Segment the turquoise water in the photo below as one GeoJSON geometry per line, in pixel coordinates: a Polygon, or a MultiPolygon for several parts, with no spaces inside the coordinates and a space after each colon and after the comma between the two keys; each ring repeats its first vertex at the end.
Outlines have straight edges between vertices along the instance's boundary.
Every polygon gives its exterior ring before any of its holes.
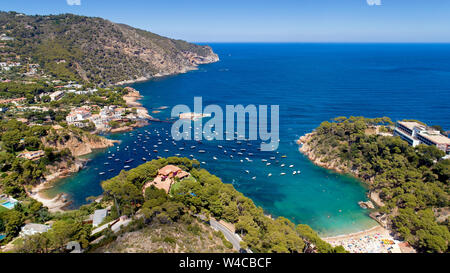
{"type": "Polygon", "coordinates": [[[16,204],[8,201],[7,202],[0,204],[3,206],[9,209],[13,209],[15,205],[16,204]]]}
{"type": "Polygon", "coordinates": [[[73,201],[73,208],[83,204],[88,196],[101,194],[100,182],[118,174],[125,164],[133,168],[143,163],[142,157],[153,160],[157,156],[172,156],[178,153],[188,157],[192,155],[200,161],[207,162],[203,167],[220,177],[224,182],[232,184],[271,215],[287,217],[296,223],[306,223],[324,235],[334,235],[357,231],[375,225],[364,210],[359,207],[357,201],[366,200],[366,188],[355,179],[319,168],[298,152],[298,146],[295,142],[300,136],[311,131],[323,121],[338,116],[363,115],[368,117],[389,116],[394,120],[406,118],[419,119],[430,124],[438,124],[448,129],[450,125],[450,102],[446,99],[450,94],[450,45],[316,44],[212,44],[222,60],[218,63],[201,66],[199,70],[180,75],[167,77],[132,85],[144,95],[142,102],[151,112],[162,106],[170,107],[153,116],[165,120],[170,116],[171,107],[178,104],[186,104],[193,107],[193,96],[203,96],[203,105],[216,104],[223,106],[230,104],[280,104],[280,146],[277,152],[261,152],[257,150],[258,142],[242,142],[218,141],[198,143],[194,141],[178,142],[176,147],[166,134],[170,129],[170,123],[154,123],[131,133],[111,135],[110,138],[122,140],[118,151],[115,147],[93,154],[87,168],[72,177],[63,180],[47,192],[51,196],[64,191],[73,201]],[[247,150],[241,155],[236,154],[241,148],[247,150]],[[302,174],[292,175],[293,170],[300,170],[302,174]],[[268,166],[261,159],[266,159],[273,164],[268,166]],[[154,145],[158,145],[158,153],[154,153],[154,145]],[[246,162],[245,157],[251,158],[254,162],[246,162]],[[132,157],[133,163],[123,163],[132,157]],[[230,152],[235,156],[232,160],[229,156],[230,152]],[[206,150],[203,155],[197,150],[206,150]],[[280,172],[288,173],[281,177],[280,172]]]}

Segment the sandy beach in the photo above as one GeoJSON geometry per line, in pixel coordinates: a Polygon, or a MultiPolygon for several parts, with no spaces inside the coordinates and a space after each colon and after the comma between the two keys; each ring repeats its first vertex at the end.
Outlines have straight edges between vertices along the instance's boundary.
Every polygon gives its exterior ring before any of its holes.
{"type": "Polygon", "coordinates": [[[64,212],[63,208],[69,204],[64,200],[63,195],[64,194],[59,194],[59,195],[53,198],[48,198],[43,195],[42,191],[50,187],[52,187],[48,184],[52,182],[47,181],[35,187],[28,194],[29,196],[43,204],[43,206],[48,207],[49,211],[52,212],[64,212]]]}
{"type": "Polygon", "coordinates": [[[393,237],[387,229],[379,225],[374,227],[367,230],[349,234],[336,236],[332,237],[322,238],[333,246],[341,245],[348,251],[352,253],[396,253],[409,252],[414,251],[406,243],[396,240],[393,237]]]}

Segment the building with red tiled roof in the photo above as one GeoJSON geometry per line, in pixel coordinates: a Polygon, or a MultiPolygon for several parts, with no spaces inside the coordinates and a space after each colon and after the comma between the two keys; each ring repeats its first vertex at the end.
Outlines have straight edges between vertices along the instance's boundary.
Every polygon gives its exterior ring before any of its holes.
{"type": "Polygon", "coordinates": [[[182,179],[188,177],[190,174],[187,172],[176,166],[172,165],[167,165],[159,170],[158,173],[157,177],[152,181],[147,182],[143,187],[142,192],[143,190],[143,194],[145,194],[145,190],[149,187],[153,185],[157,188],[159,189],[163,189],[166,193],[169,193],[171,186],[175,183],[175,179],[174,178],[182,179]]]}

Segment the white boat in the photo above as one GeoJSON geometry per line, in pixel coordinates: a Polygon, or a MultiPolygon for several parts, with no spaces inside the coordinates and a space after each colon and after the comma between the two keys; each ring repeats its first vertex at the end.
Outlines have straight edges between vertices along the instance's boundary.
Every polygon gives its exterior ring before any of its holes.
{"type": "Polygon", "coordinates": [[[266,166],[272,165],[271,164],[271,163],[267,163],[266,166]]]}
{"type": "Polygon", "coordinates": [[[267,175],[270,177],[273,175],[270,173],[267,175]]]}
{"type": "Polygon", "coordinates": [[[263,162],[267,162],[267,160],[265,159],[260,160],[263,162]]]}
{"type": "Polygon", "coordinates": [[[126,169],[131,167],[127,165],[123,167],[126,169]]]}
{"type": "Polygon", "coordinates": [[[295,166],[293,165],[288,166],[291,168],[292,168],[295,166]]]}
{"type": "Polygon", "coordinates": [[[283,172],[279,175],[285,175],[287,174],[283,172]]]}
{"type": "Polygon", "coordinates": [[[99,175],[104,175],[106,173],[104,172],[100,172],[99,175]]]}
{"type": "Polygon", "coordinates": [[[249,170],[245,170],[246,173],[250,173],[250,171],[249,170]]]}
{"type": "Polygon", "coordinates": [[[284,163],[279,166],[283,167],[285,166],[285,165],[284,163]]]}
{"type": "Polygon", "coordinates": [[[294,170],[293,175],[296,175],[298,173],[295,171],[294,170]]]}
{"type": "Polygon", "coordinates": [[[216,160],[217,160],[217,157],[214,156],[213,159],[216,160]]]}
{"type": "Polygon", "coordinates": [[[251,178],[254,180],[256,179],[256,176],[251,178]]]}

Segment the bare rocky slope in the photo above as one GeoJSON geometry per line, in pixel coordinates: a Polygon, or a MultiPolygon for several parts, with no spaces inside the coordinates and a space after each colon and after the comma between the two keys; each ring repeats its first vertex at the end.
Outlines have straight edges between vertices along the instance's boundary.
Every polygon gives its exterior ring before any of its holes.
{"type": "Polygon", "coordinates": [[[53,148],[58,150],[69,149],[73,156],[77,157],[78,156],[86,155],[90,153],[96,149],[101,149],[113,146],[116,141],[112,140],[106,138],[101,136],[93,135],[87,133],[65,130],[57,130],[59,131],[52,132],[46,137],[42,139],[44,146],[53,148]]]}

